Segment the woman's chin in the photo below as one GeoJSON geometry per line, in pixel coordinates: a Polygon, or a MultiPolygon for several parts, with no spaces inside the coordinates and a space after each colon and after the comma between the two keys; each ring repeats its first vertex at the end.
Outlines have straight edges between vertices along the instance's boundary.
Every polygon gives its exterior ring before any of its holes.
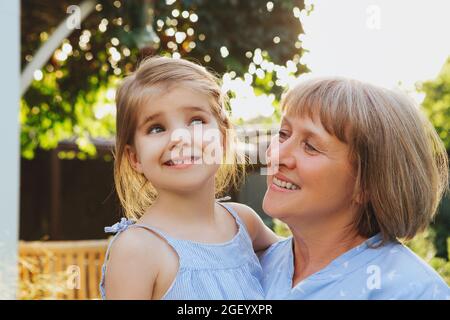
{"type": "Polygon", "coordinates": [[[285,210],[288,208],[285,208],[286,204],[279,201],[273,197],[272,197],[266,193],[266,194],[263,200],[262,207],[264,212],[271,217],[274,218],[282,220],[288,210],[285,210]]]}

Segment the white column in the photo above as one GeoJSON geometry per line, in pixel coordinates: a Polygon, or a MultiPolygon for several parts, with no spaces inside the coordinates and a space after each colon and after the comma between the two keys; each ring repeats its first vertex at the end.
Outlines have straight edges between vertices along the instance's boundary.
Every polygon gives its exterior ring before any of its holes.
{"type": "Polygon", "coordinates": [[[18,229],[19,217],[19,165],[20,161],[19,148],[19,99],[20,77],[20,0],[0,1],[0,40],[1,44],[0,57],[0,91],[1,95],[0,110],[0,299],[16,299],[17,278],[17,272],[18,229]]]}

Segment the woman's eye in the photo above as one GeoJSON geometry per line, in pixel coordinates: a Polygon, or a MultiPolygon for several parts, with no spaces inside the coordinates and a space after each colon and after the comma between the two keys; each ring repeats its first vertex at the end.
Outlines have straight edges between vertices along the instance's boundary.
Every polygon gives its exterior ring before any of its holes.
{"type": "Polygon", "coordinates": [[[164,129],[162,126],[158,125],[154,125],[150,127],[149,126],[148,133],[148,134],[152,134],[159,133],[165,130],[164,129]]]}
{"type": "Polygon", "coordinates": [[[193,118],[190,123],[190,125],[201,125],[205,123],[205,121],[201,118],[193,118]]]}
{"type": "Polygon", "coordinates": [[[309,152],[317,152],[319,151],[310,144],[306,142],[305,143],[305,149],[309,152]]]}
{"type": "Polygon", "coordinates": [[[282,130],[281,129],[278,133],[280,141],[283,141],[287,139],[288,137],[288,133],[286,131],[282,130]]]}

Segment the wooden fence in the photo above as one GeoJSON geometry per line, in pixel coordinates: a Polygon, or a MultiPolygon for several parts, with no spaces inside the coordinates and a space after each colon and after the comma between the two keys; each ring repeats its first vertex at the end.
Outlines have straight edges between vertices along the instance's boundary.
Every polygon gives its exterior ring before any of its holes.
{"type": "Polygon", "coordinates": [[[26,292],[21,295],[23,299],[45,298],[68,299],[96,299],[100,298],[99,289],[99,284],[101,277],[101,269],[105,256],[108,240],[86,240],[82,241],[39,241],[27,242],[21,241],[19,244],[19,267],[20,287],[26,292]],[[57,293],[48,297],[44,291],[51,291],[53,290],[57,293]],[[44,282],[47,289],[42,289],[42,282],[44,282]]]}

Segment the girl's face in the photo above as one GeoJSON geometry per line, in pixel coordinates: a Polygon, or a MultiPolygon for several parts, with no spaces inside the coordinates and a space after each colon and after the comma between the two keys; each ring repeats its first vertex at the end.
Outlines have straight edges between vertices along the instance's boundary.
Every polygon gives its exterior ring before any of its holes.
{"type": "MultiPolygon", "coordinates": [[[[211,161],[209,154],[212,149],[221,151],[221,138],[218,124],[211,110],[207,96],[181,86],[177,86],[165,93],[158,95],[141,108],[137,117],[137,126],[134,138],[134,146],[127,146],[130,163],[137,172],[144,174],[158,192],[165,190],[173,192],[183,192],[196,190],[210,181],[214,181],[214,176],[220,165],[220,161],[211,161]]],[[[217,159],[222,159],[216,153],[217,159]]]]}
{"type": "Polygon", "coordinates": [[[341,214],[348,215],[349,209],[352,202],[352,194],[355,182],[348,156],[349,149],[347,145],[328,133],[320,123],[309,118],[292,118],[285,115],[282,120],[279,136],[279,145],[272,143],[268,150],[269,161],[272,165],[277,162],[277,153],[275,148],[279,148],[279,172],[267,177],[268,188],[263,201],[263,209],[269,215],[287,222],[297,219],[312,221],[319,218],[327,218],[341,214]]]}

